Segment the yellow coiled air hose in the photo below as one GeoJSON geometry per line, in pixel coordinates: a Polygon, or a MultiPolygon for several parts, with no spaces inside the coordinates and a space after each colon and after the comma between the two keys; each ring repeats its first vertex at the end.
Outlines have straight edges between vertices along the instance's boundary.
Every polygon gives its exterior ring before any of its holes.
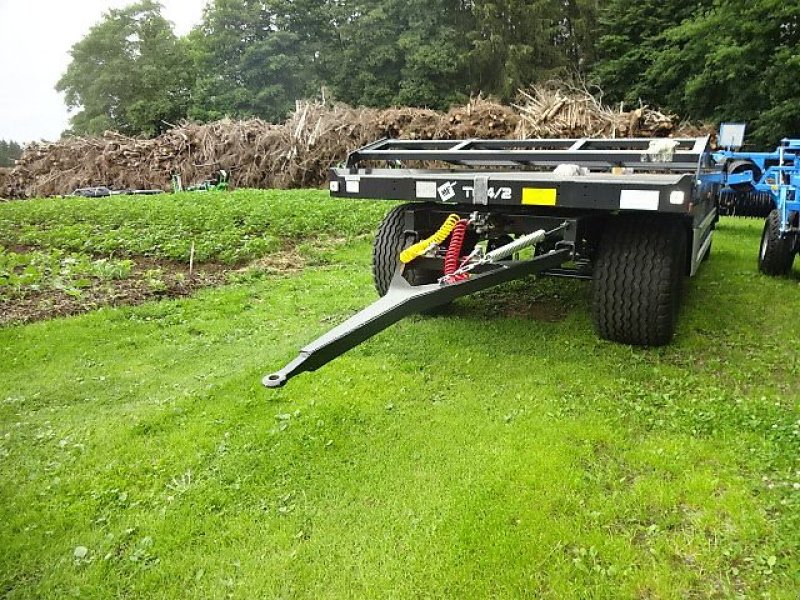
{"type": "Polygon", "coordinates": [[[400,256],[400,260],[403,264],[407,264],[427,252],[430,247],[434,245],[441,245],[451,233],[460,219],[457,214],[450,214],[440,228],[434,234],[427,238],[418,242],[401,252],[400,256]]]}

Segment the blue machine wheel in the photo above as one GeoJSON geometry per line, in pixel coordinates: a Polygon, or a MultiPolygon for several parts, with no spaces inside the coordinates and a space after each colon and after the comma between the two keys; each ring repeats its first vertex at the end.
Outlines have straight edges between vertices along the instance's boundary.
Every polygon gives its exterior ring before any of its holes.
{"type": "Polygon", "coordinates": [[[737,175],[752,172],[752,181],[745,183],[737,183],[731,184],[731,188],[738,192],[749,192],[753,190],[753,182],[760,182],[762,175],[762,170],[751,160],[744,159],[731,161],[726,164],[726,170],[729,175],[737,175]]]}
{"type": "Polygon", "coordinates": [[[781,235],[780,228],[780,215],[777,209],[771,211],[765,222],[761,240],[759,255],[759,270],[766,275],[775,276],[785,275],[791,270],[795,252],[795,247],[794,239],[787,235],[781,235]]]}

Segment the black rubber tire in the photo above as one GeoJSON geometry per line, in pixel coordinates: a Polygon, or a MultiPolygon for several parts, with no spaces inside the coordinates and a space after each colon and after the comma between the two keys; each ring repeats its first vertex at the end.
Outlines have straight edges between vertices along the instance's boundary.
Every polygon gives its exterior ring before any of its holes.
{"type": "Polygon", "coordinates": [[[616,342],[641,346],[662,346],[668,344],[674,336],[681,300],[683,281],[686,271],[687,231],[681,222],[653,216],[618,216],[608,222],[603,233],[595,262],[593,282],[593,320],[599,337],[616,342]]]}
{"type": "Polygon", "coordinates": [[[759,270],[766,275],[775,276],[785,275],[790,271],[794,258],[794,246],[792,238],[787,236],[780,237],[780,214],[776,208],[767,217],[762,234],[759,252],[759,270]]]}
{"type": "MultiPolygon", "coordinates": [[[[739,174],[748,171],[752,172],[753,178],[755,182],[760,181],[762,174],[761,170],[752,160],[737,160],[729,162],[726,166],[726,170],[729,175],[739,174]]],[[[730,187],[738,192],[745,192],[752,191],[753,187],[752,183],[746,183],[742,184],[735,184],[730,187]]]]}
{"type": "MultiPolygon", "coordinates": [[[[387,292],[392,279],[398,267],[400,254],[407,244],[404,238],[405,226],[405,212],[412,207],[419,211],[419,205],[406,204],[395,208],[386,215],[379,228],[374,240],[372,266],[373,280],[377,291],[380,296],[384,296],[387,292]]],[[[434,271],[410,268],[407,267],[404,272],[404,277],[411,285],[422,285],[436,282],[441,274],[434,271]]]]}

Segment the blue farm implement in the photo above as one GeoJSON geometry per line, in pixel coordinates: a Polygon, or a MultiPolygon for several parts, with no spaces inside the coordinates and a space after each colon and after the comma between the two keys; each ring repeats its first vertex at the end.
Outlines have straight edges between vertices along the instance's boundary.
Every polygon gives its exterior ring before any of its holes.
{"type": "Polygon", "coordinates": [[[768,210],[760,246],[758,265],[761,272],[770,275],[785,275],[790,271],[796,254],[800,251],[800,195],[797,190],[800,185],[800,139],[784,139],[776,150],[768,153],[735,151],[730,149],[716,152],[713,157],[723,169],[724,186],[720,196],[721,204],[725,202],[726,194],[736,194],[768,201],[768,210]]]}

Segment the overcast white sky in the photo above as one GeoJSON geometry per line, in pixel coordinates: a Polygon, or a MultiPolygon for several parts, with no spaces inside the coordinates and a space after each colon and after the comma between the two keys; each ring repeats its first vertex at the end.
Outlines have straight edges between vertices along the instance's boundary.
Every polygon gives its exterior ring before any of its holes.
{"type": "MultiPolygon", "coordinates": [[[[62,96],[53,89],[69,63],[69,49],[87,33],[91,26],[100,21],[104,12],[111,8],[119,8],[132,4],[135,0],[0,0],[0,138],[22,142],[44,139],[50,140],[57,139],[68,124],[68,114],[62,96]]],[[[195,24],[199,23],[206,0],[161,0],[166,18],[173,22],[179,35],[187,33],[195,24]]]]}

